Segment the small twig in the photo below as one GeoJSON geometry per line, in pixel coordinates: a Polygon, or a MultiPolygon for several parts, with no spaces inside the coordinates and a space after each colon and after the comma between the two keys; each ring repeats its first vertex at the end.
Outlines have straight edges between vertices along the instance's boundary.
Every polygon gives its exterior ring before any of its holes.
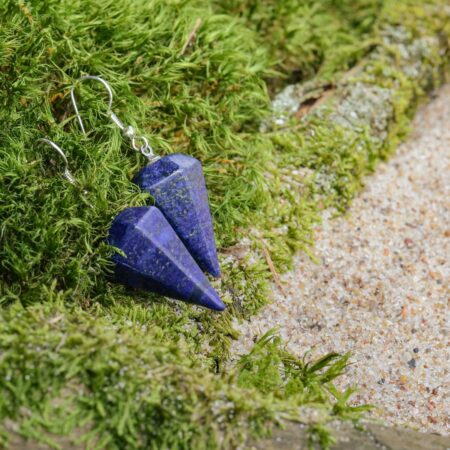
{"type": "Polygon", "coordinates": [[[311,97],[306,101],[302,100],[300,107],[294,115],[297,119],[300,119],[308,114],[313,110],[317,108],[327,101],[330,96],[334,94],[336,89],[332,85],[328,85],[330,86],[324,88],[317,96],[311,97]]]}
{"type": "Polygon", "coordinates": [[[284,297],[288,297],[281,282],[280,276],[276,270],[268,250],[263,241],[262,244],[262,250],[264,255],[270,271],[273,277],[275,283],[284,297]]]}
{"type": "Polygon", "coordinates": [[[180,53],[180,56],[184,55],[184,54],[189,46],[195,41],[197,32],[202,24],[202,20],[201,18],[197,18],[197,19],[192,30],[189,34],[187,39],[184,44],[180,53]]]}
{"type": "Polygon", "coordinates": [[[59,351],[64,345],[67,339],[67,333],[64,333],[60,341],[56,347],[55,350],[55,352],[59,352],[59,351]]]}
{"type": "Polygon", "coordinates": [[[54,324],[60,321],[64,316],[62,315],[58,315],[48,320],[49,325],[50,324],[54,324]]]}

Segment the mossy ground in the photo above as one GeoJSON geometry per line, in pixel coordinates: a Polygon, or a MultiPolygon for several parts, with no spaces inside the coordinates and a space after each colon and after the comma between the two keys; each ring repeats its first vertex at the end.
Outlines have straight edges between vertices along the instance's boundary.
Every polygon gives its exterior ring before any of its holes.
{"type": "MultiPolygon", "coordinates": [[[[421,94],[439,80],[447,55],[432,50],[419,60],[433,75],[425,80],[401,70],[383,33],[401,25],[409,41],[428,36],[449,40],[443,1],[383,0],[261,1],[210,2],[206,1],[90,0],[0,0],[0,177],[1,247],[0,408],[5,440],[10,431],[58,445],[58,435],[76,434],[101,448],[197,448],[232,447],[245,432],[262,433],[269,424],[282,418],[303,419],[301,406],[309,405],[321,411],[321,418],[355,416],[359,411],[348,406],[349,394],[335,391],[331,381],[343,371],[348,356],[328,355],[318,362],[302,362],[285,353],[278,338],[266,338],[234,368],[225,369],[234,317],[248,317],[267,302],[268,256],[278,270],[288,269],[293,251],[311,251],[313,226],[326,206],[343,211],[361,187],[363,178],[406,132],[408,120],[421,94]],[[184,152],[200,158],[204,166],[224,275],[217,284],[229,309],[220,315],[145,293],[128,290],[109,281],[111,249],[104,242],[112,218],[126,207],[151,203],[129,180],[146,161],[127,147],[105,115],[105,96],[93,86],[80,89],[82,113],[90,133],[84,138],[74,119],[67,95],[75,79],[85,73],[103,75],[115,90],[115,113],[147,136],[157,153],[184,152]],[[326,86],[338,85],[345,72],[376,51],[381,55],[359,74],[367,82],[392,90],[392,114],[387,122],[387,138],[380,140],[368,130],[350,130],[332,121],[333,108],[306,121],[290,118],[283,126],[260,130],[271,118],[270,95],[292,80],[326,86]],[[47,136],[66,150],[73,173],[86,194],[60,177],[61,163],[47,147],[37,146],[37,139],[47,136]],[[195,38],[186,46],[195,26],[195,38]]],[[[327,439],[318,425],[315,434],[327,439]]]]}

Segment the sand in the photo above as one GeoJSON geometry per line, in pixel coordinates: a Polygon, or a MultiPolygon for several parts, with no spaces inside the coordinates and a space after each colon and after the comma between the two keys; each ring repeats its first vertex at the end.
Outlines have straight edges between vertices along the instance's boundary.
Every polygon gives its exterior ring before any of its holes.
{"type": "Polygon", "coordinates": [[[293,271],[282,276],[286,296],[273,284],[273,302],[248,322],[236,324],[242,335],[232,348],[235,355],[248,351],[256,337],[276,326],[291,351],[299,355],[314,347],[313,355],[319,356],[331,351],[352,352],[352,364],[339,382],[340,387],[358,386],[359,390],[353,399],[354,403],[370,403],[378,407],[370,414],[388,424],[410,426],[422,431],[449,434],[449,388],[450,356],[449,348],[450,256],[450,85],[446,85],[437,92],[432,101],[420,109],[413,123],[410,137],[387,163],[380,165],[375,174],[367,179],[366,188],[354,202],[347,215],[336,219],[326,214],[322,224],[317,228],[315,254],[320,262],[316,265],[303,253],[296,257],[293,271]]]}

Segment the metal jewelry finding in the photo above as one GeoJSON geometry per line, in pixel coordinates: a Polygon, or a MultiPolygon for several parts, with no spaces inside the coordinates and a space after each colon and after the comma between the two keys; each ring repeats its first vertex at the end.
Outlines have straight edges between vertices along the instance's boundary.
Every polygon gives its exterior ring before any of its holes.
{"type": "Polygon", "coordinates": [[[75,179],[69,170],[69,165],[68,160],[64,152],[57,144],[50,140],[45,138],[41,138],[36,142],[41,142],[50,145],[53,149],[57,151],[61,157],[62,157],[65,164],[63,175],[72,185],[77,185],[77,183],[75,179]]]}
{"type": "Polygon", "coordinates": [[[143,155],[150,161],[154,161],[157,157],[154,153],[153,149],[150,145],[146,137],[137,135],[133,127],[129,125],[125,125],[112,110],[113,94],[112,90],[108,83],[105,80],[98,76],[86,75],[79,78],[72,88],[70,92],[71,99],[74,109],[77,118],[83,133],[86,135],[86,131],[76,102],[75,93],[75,88],[76,84],[84,80],[94,80],[99,82],[104,86],[108,93],[108,115],[115,124],[121,131],[123,136],[129,140],[133,150],[140,152],[143,155]]]}
{"type": "MultiPolygon", "coordinates": [[[[90,193],[86,190],[81,188],[79,183],[72,174],[69,169],[69,165],[67,157],[62,149],[54,142],[46,138],[41,138],[36,141],[39,143],[43,143],[47,144],[53,148],[62,158],[64,162],[65,166],[63,171],[63,175],[69,182],[71,184],[79,188],[84,196],[88,195],[90,193]]],[[[90,203],[88,203],[89,207],[93,209],[93,205],[90,203]]]]}

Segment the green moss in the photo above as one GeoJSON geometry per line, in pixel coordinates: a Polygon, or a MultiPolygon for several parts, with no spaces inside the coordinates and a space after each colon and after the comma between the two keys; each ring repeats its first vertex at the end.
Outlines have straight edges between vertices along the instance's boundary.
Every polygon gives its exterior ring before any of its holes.
{"type": "MultiPolygon", "coordinates": [[[[256,32],[259,44],[266,48],[274,69],[280,71],[292,80],[304,80],[318,74],[331,80],[336,77],[337,72],[350,68],[367,50],[365,40],[371,36],[372,29],[384,2],[380,0],[339,1],[333,0],[318,1],[310,0],[300,2],[293,0],[278,1],[274,0],[236,0],[227,2],[217,2],[222,11],[238,15],[245,24],[256,32]]],[[[276,79],[271,80],[276,83],[276,79]]]]}
{"type": "MultiPolygon", "coordinates": [[[[296,359],[285,351],[279,339],[269,335],[264,336],[251,353],[240,360],[236,371],[218,376],[209,372],[201,358],[193,358],[195,351],[190,340],[181,336],[168,342],[161,330],[145,321],[112,318],[98,313],[98,307],[87,311],[79,307],[68,308],[58,301],[54,303],[24,308],[17,305],[6,310],[0,320],[0,338],[2,394],[0,398],[0,417],[8,417],[8,430],[15,429],[14,424],[20,423],[20,427],[14,434],[59,448],[64,435],[77,443],[98,448],[136,448],[207,449],[232,447],[242,440],[244,432],[263,433],[267,423],[286,417],[299,420],[303,418],[300,406],[320,404],[323,416],[336,413],[329,394],[337,396],[337,402],[343,403],[332,382],[344,369],[347,358],[332,354],[312,364],[296,359]],[[272,370],[269,378],[266,369],[272,370]]],[[[346,415],[354,415],[354,408],[345,406],[346,415]]],[[[8,436],[5,432],[0,437],[6,444],[8,436]]]]}
{"type": "MultiPolygon", "coordinates": [[[[386,158],[407,132],[410,117],[422,94],[440,82],[447,59],[449,28],[440,0],[426,2],[382,0],[335,1],[229,2],[136,0],[0,1],[0,218],[1,314],[0,325],[0,419],[11,418],[24,436],[54,439],[73,432],[109,448],[197,448],[232,447],[247,429],[258,433],[284,417],[307,421],[300,406],[313,405],[323,412],[322,418],[355,416],[361,411],[348,407],[350,392],[339,393],[330,384],[346,365],[347,357],[330,356],[311,364],[288,355],[278,340],[268,336],[234,368],[226,368],[230,343],[236,336],[232,320],[249,317],[267,303],[270,258],[279,271],[289,268],[295,251],[312,252],[314,227],[325,207],[345,210],[379,160],[386,158]],[[72,114],[67,94],[75,79],[85,73],[104,75],[115,90],[115,113],[145,134],[159,154],[177,151],[191,154],[203,160],[224,275],[216,284],[229,308],[221,315],[146,293],[131,291],[109,281],[111,249],[104,243],[112,218],[126,207],[151,203],[129,180],[146,161],[128,149],[105,115],[104,93],[86,84],[77,92],[90,136],[83,137],[72,114]],[[271,125],[271,102],[268,94],[282,86],[289,79],[316,86],[308,101],[331,87],[336,88],[332,101],[301,120],[288,114],[282,126],[271,125]],[[60,176],[61,163],[49,148],[37,145],[37,138],[48,136],[64,148],[80,187],[71,186],[60,176]],[[372,105],[369,112],[358,109],[357,121],[346,120],[357,104],[372,105]],[[387,94],[382,103],[365,102],[372,91],[387,94]],[[185,45],[199,18],[202,22],[190,47],[185,45]],[[342,73],[357,64],[352,78],[342,73]],[[381,117],[376,108],[390,112],[381,117]]],[[[321,422],[311,429],[326,444],[328,438],[321,422]]]]}

